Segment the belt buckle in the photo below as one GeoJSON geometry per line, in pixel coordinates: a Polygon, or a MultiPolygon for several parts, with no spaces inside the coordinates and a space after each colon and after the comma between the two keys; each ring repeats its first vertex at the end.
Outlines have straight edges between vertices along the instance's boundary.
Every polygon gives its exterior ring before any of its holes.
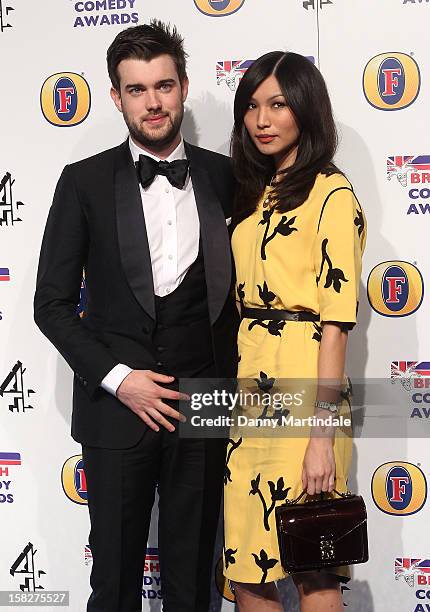
{"type": "Polygon", "coordinates": [[[293,315],[292,313],[292,318],[290,319],[296,322],[300,321],[299,320],[299,313],[294,313],[293,315]]]}

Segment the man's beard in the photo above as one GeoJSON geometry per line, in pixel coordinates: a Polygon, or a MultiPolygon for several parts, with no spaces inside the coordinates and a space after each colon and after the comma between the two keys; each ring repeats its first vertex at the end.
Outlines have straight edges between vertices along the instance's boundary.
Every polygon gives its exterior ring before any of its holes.
{"type": "Polygon", "coordinates": [[[155,152],[162,151],[174,141],[180,130],[184,114],[184,106],[182,105],[180,110],[173,119],[171,114],[167,114],[167,120],[166,125],[159,129],[145,130],[143,127],[147,122],[135,122],[127,115],[123,112],[124,120],[133,139],[143,147],[155,152]]]}

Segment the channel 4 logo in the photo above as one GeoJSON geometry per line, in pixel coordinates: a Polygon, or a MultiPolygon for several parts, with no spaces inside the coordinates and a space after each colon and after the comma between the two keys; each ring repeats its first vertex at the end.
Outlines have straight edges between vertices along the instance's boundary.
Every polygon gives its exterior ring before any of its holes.
{"type": "Polygon", "coordinates": [[[372,477],[371,487],[373,500],[376,506],[383,512],[390,515],[399,516],[404,516],[414,514],[421,510],[425,503],[427,496],[427,484],[425,476],[421,469],[417,466],[411,463],[398,461],[400,462],[388,462],[383,464],[376,469],[372,477]]]}
{"type": "Polygon", "coordinates": [[[236,12],[241,9],[245,1],[246,0],[194,0],[194,2],[199,11],[208,16],[216,17],[220,17],[230,15],[236,12]]]}
{"type": "Polygon", "coordinates": [[[33,410],[34,406],[29,403],[31,395],[35,393],[35,390],[29,388],[27,384],[27,371],[22,362],[18,360],[14,365],[0,384],[0,398],[3,398],[8,405],[9,411],[13,413],[24,413],[29,410],[33,410]]]}
{"type": "Polygon", "coordinates": [[[416,266],[410,263],[403,261],[387,261],[379,264],[372,269],[369,275],[367,286],[368,299],[371,306],[378,314],[391,317],[401,317],[410,315],[417,311],[421,305],[424,294],[424,289],[423,278],[420,272],[416,266]]]}
{"type": "Polygon", "coordinates": [[[12,6],[2,0],[0,0],[0,33],[2,33],[8,28],[13,27],[9,20],[10,13],[16,9],[12,6]]]}
{"type": "Polygon", "coordinates": [[[15,181],[10,172],[6,171],[0,181],[0,226],[12,226],[16,223],[22,221],[19,215],[19,208],[24,205],[22,201],[17,201],[14,195],[14,187],[15,181]]]}
{"type": "Polygon", "coordinates": [[[307,11],[310,8],[314,10],[322,9],[327,5],[333,5],[333,0],[300,0],[302,1],[302,5],[307,11]]]}
{"type": "Polygon", "coordinates": [[[366,99],[370,105],[379,110],[390,111],[400,110],[409,107],[417,98],[420,90],[421,82],[420,70],[416,61],[408,54],[397,52],[380,54],[372,58],[365,67],[363,75],[363,88],[366,99]]]}
{"type": "Polygon", "coordinates": [[[89,86],[84,77],[78,74],[70,72],[56,73],[47,78],[43,84],[40,96],[40,101],[42,112],[45,118],[50,124],[60,127],[70,127],[78,125],[86,119],[90,111],[91,105],[91,94],[89,86]]]}

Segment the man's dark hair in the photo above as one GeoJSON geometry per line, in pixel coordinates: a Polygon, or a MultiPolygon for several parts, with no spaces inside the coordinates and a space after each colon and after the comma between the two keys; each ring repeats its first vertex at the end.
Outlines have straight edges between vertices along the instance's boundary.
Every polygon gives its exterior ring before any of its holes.
{"type": "Polygon", "coordinates": [[[128,28],[122,31],[117,35],[107,51],[107,60],[108,72],[114,89],[120,92],[120,83],[117,69],[120,62],[126,59],[139,59],[148,61],[165,54],[170,56],[175,63],[178,75],[181,82],[186,78],[186,61],[187,55],[184,50],[183,39],[175,26],[171,26],[155,19],[148,24],[128,28]]]}

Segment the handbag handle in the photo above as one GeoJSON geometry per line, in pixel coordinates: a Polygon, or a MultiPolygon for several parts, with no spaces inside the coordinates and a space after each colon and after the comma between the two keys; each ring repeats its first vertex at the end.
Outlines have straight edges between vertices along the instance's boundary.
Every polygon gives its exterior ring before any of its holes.
{"type": "MultiPolygon", "coordinates": [[[[303,490],[301,494],[296,498],[292,500],[285,500],[285,503],[289,505],[293,505],[298,503],[306,493],[306,490],[303,490]]],[[[342,498],[349,498],[355,496],[352,492],[348,490],[346,493],[342,493],[338,491],[335,489],[332,491],[342,498]]],[[[324,500],[324,492],[320,492],[320,498],[324,500]]]]}

